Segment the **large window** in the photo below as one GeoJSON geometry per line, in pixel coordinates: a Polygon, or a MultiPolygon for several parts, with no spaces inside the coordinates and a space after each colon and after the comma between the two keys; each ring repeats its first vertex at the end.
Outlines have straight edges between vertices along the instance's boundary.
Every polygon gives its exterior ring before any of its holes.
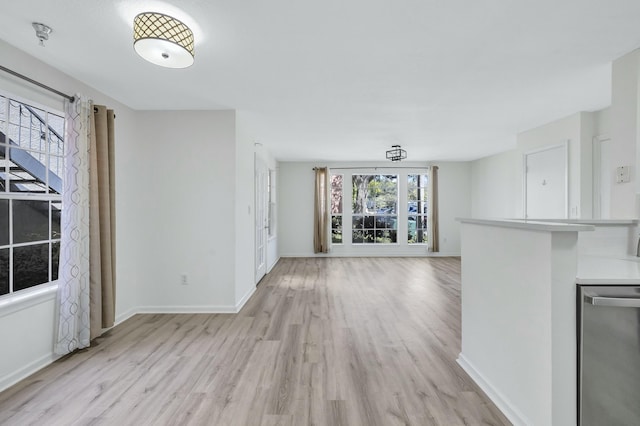
{"type": "Polygon", "coordinates": [[[8,294],[58,279],[58,266],[60,247],[60,227],[64,140],[64,119],[61,115],[0,95],[0,296],[8,294]]]}
{"type": "Polygon", "coordinates": [[[352,244],[388,244],[397,242],[398,175],[371,175],[353,174],[352,179],[352,244]]]}
{"type": "Polygon", "coordinates": [[[408,219],[408,243],[412,244],[419,243],[428,243],[428,231],[427,227],[428,221],[428,175],[424,174],[409,174],[407,181],[408,219]]]}

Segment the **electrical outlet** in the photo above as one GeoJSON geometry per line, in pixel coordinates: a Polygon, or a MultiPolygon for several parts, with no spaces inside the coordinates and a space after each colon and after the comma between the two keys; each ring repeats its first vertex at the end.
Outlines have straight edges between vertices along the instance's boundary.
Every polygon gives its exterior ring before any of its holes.
{"type": "Polygon", "coordinates": [[[181,285],[188,285],[188,279],[187,274],[181,274],[180,277],[180,281],[181,285]]]}

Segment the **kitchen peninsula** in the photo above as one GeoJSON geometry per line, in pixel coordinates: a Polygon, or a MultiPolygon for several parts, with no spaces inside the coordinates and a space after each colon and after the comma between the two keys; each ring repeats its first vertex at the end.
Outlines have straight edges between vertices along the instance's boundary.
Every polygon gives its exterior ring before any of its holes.
{"type": "Polygon", "coordinates": [[[459,219],[461,224],[462,260],[462,349],[457,361],[515,425],[576,425],[577,415],[576,283],[593,277],[601,282],[616,278],[640,283],[640,263],[626,262],[625,273],[615,268],[624,257],[629,256],[631,236],[635,241],[637,221],[631,220],[553,222],[549,221],[459,219]]]}

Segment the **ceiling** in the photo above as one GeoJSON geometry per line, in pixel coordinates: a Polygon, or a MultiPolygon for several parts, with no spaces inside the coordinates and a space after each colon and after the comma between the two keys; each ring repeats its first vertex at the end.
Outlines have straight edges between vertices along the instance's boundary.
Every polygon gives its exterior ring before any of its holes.
{"type": "Polygon", "coordinates": [[[408,160],[471,160],[515,147],[516,134],[579,111],[594,111],[610,105],[611,61],[640,46],[640,0],[547,0],[525,1],[503,0],[268,0],[179,0],[170,2],[126,0],[19,0],[0,5],[0,38],[135,109],[237,109],[254,137],[279,160],[309,160],[384,160],[384,151],[397,143],[408,151],[408,160]],[[132,47],[132,17],[143,11],[163,12],[175,16],[191,26],[196,36],[196,57],[194,66],[180,70],[160,68],[138,58],[132,47]],[[54,28],[45,48],[39,47],[31,23],[37,20],[54,28]]]}

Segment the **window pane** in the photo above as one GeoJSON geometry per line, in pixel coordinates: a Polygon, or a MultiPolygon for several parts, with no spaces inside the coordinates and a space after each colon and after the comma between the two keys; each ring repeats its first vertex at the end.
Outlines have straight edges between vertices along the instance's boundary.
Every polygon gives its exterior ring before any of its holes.
{"type": "Polygon", "coordinates": [[[362,216],[353,216],[352,221],[352,228],[355,229],[359,229],[363,228],[364,221],[364,217],[362,216]]]}
{"type": "Polygon", "coordinates": [[[364,228],[367,229],[374,229],[375,219],[375,217],[373,216],[365,216],[364,219],[364,228]]]}
{"type": "Polygon", "coordinates": [[[49,201],[18,200],[13,200],[13,244],[44,240],[48,240],[49,232],[49,201]]]}
{"type": "Polygon", "coordinates": [[[60,246],[60,242],[54,242],[56,243],[52,243],[52,281],[54,281],[58,279],[59,268],[60,246]]]}
{"type": "Polygon", "coordinates": [[[408,176],[408,203],[407,210],[410,216],[408,218],[408,243],[427,243],[428,184],[428,174],[416,174],[408,176]]]}
{"type": "Polygon", "coordinates": [[[386,231],[397,227],[398,193],[398,175],[352,175],[352,206],[355,214],[353,218],[353,229],[364,229],[361,233],[353,233],[353,243],[389,243],[396,242],[395,232],[386,231]]]}
{"type": "Polygon", "coordinates": [[[14,192],[45,193],[47,188],[44,183],[46,180],[46,154],[23,150],[13,147],[9,150],[10,154],[10,161],[6,164],[10,167],[8,176],[9,180],[10,190],[14,192]]]}
{"type": "Polygon", "coordinates": [[[376,243],[396,243],[397,241],[397,234],[395,230],[376,230],[376,235],[375,233],[376,239],[376,243]]]}
{"type": "Polygon", "coordinates": [[[4,147],[1,143],[0,145],[0,192],[5,192],[6,190],[6,167],[8,166],[8,162],[6,161],[5,156],[6,147],[4,147]]]}
{"type": "MultiPolygon", "coordinates": [[[[63,176],[64,161],[63,157],[55,156],[49,156],[50,166],[50,173],[55,176],[50,177],[50,182],[56,178],[62,180],[63,176]]],[[[50,185],[53,186],[55,189],[55,185],[50,185]]]]}
{"type": "Polygon", "coordinates": [[[338,213],[342,213],[342,195],[343,175],[331,175],[331,213],[334,214],[338,213]]]}
{"type": "Polygon", "coordinates": [[[23,148],[33,150],[46,151],[47,138],[46,127],[46,116],[43,110],[23,104],[17,101],[10,100],[10,117],[9,136],[13,142],[23,148]]]}
{"type": "Polygon", "coordinates": [[[49,149],[50,154],[60,156],[64,156],[64,118],[50,113],[48,114],[49,136],[49,149]]]}
{"type": "Polygon", "coordinates": [[[51,225],[51,239],[61,239],[61,212],[62,202],[51,202],[51,216],[52,220],[51,225]]]}
{"type": "Polygon", "coordinates": [[[364,238],[363,244],[364,243],[374,243],[375,241],[375,231],[373,230],[366,230],[363,232],[364,238]]]}
{"type": "Polygon", "coordinates": [[[9,244],[9,200],[1,199],[0,202],[0,246],[7,245],[9,244]]]}
{"type": "Polygon", "coordinates": [[[0,249],[0,295],[9,293],[9,249],[7,248],[5,249],[0,249]]]}
{"type": "Polygon", "coordinates": [[[32,287],[41,284],[49,282],[49,243],[18,247],[14,247],[13,252],[13,289],[16,291],[32,287]]]}
{"type": "Polygon", "coordinates": [[[342,243],[342,230],[334,229],[332,229],[332,243],[342,243]]]}

